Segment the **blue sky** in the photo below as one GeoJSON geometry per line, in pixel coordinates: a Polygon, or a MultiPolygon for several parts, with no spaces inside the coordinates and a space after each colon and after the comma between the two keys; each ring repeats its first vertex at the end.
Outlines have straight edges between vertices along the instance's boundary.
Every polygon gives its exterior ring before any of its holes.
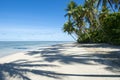
{"type": "MultiPolygon", "coordinates": [[[[0,0],[0,41],[73,41],[73,39],[65,33],[63,33],[62,28],[65,21],[66,21],[64,15],[66,13],[65,10],[67,3],[68,5],[69,0],[0,0]]],[[[77,3],[82,4],[84,0],[75,0],[77,3]]]]}

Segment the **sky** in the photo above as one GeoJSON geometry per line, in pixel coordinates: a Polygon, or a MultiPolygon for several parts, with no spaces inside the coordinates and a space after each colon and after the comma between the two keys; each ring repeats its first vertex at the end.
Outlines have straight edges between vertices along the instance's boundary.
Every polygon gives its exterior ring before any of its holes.
{"type": "MultiPolygon", "coordinates": [[[[65,34],[62,30],[63,25],[67,19],[63,16],[66,14],[65,9],[70,0],[0,0],[0,41],[74,41],[71,36],[66,33],[65,34]]],[[[85,0],[73,0],[79,4],[83,4],[83,1],[85,0]]]]}

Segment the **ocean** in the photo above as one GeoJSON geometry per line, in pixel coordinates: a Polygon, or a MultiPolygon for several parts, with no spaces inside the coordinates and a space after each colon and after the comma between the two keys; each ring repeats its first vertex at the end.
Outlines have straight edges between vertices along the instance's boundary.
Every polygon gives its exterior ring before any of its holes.
{"type": "Polygon", "coordinates": [[[5,56],[19,52],[30,51],[28,50],[36,49],[40,47],[49,46],[57,44],[69,43],[66,41],[0,41],[0,58],[5,56]]]}

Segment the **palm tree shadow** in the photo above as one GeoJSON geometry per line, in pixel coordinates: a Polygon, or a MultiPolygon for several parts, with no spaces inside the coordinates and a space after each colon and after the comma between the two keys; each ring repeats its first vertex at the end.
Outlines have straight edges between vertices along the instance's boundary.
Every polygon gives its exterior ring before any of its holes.
{"type": "Polygon", "coordinates": [[[60,78],[60,76],[57,76],[59,75],[55,72],[51,71],[40,70],[30,69],[30,67],[56,67],[56,65],[46,64],[34,64],[28,63],[30,64],[26,63],[28,64],[24,63],[15,61],[15,62],[8,63],[0,64],[0,80],[6,80],[6,76],[13,77],[18,77],[22,79],[23,80],[31,80],[27,75],[26,77],[26,73],[31,73],[39,75],[48,77],[53,78],[60,78]],[[8,73],[8,75],[4,74],[7,73],[8,73]]]}
{"type": "Polygon", "coordinates": [[[64,64],[81,63],[84,64],[93,65],[95,65],[89,62],[91,60],[95,60],[91,58],[92,59],[88,58],[90,56],[80,55],[75,55],[74,53],[71,55],[65,55],[61,52],[60,48],[62,47],[58,48],[60,47],[55,48],[47,48],[40,51],[39,50],[37,51],[30,51],[26,54],[28,55],[32,55],[30,56],[34,55],[38,55],[36,54],[41,55],[36,58],[41,57],[45,58],[44,59],[44,61],[51,62],[57,61],[64,64]]]}
{"type": "Polygon", "coordinates": [[[95,44],[89,44],[91,43],[87,44],[77,45],[77,47],[92,48],[99,48],[110,49],[114,49],[111,51],[107,51],[107,55],[104,51],[99,51],[89,55],[88,53],[88,56],[90,56],[96,57],[102,60],[96,60],[94,61],[104,65],[107,65],[106,69],[113,72],[120,72],[120,46],[117,46],[103,43],[95,44]]]}
{"type": "Polygon", "coordinates": [[[43,55],[48,53],[49,54],[53,53],[51,54],[55,53],[56,54],[60,52],[60,49],[59,51],[60,48],[44,48],[46,49],[42,49],[40,52],[40,50],[34,51],[28,51],[27,55],[32,55],[30,56],[34,55],[38,55],[37,54],[41,55],[42,54],[43,55]]]}
{"type": "Polygon", "coordinates": [[[98,53],[100,54],[93,54],[90,56],[94,56],[102,59],[101,60],[101,61],[96,60],[95,62],[97,62],[104,65],[107,65],[106,69],[113,72],[119,72],[120,74],[120,51],[109,51],[108,54],[98,53]]]}
{"type": "MultiPolygon", "coordinates": [[[[104,55],[104,51],[92,52],[91,54],[87,53],[89,54],[85,53],[87,54],[75,54],[75,53],[67,55],[62,54],[61,50],[58,48],[62,48],[61,47],[60,45],[60,47],[57,45],[57,48],[55,48],[56,46],[55,46],[52,48],[50,48],[44,49],[40,51],[37,51],[33,52],[35,51],[28,52],[28,55],[36,55],[36,53],[40,55],[40,56],[44,58],[44,61],[51,62],[57,61],[65,64],[69,64],[76,63],[81,64],[94,65],[98,65],[90,62],[94,62],[108,66],[106,68],[106,69],[114,72],[120,72],[120,51],[109,51],[107,55],[106,52],[104,55]]],[[[115,46],[111,47],[111,45],[109,48],[109,45],[104,44],[104,47],[103,44],[97,44],[91,45],[93,44],[89,45],[90,44],[86,45],[82,44],[81,46],[86,47],[95,47],[99,48],[101,47],[106,48],[119,49],[119,47],[113,47],[115,46]]],[[[77,47],[81,47],[78,45],[78,46],[76,45],[77,47]]],[[[81,50],[80,52],[82,52],[81,50]]]]}
{"type": "Polygon", "coordinates": [[[94,43],[90,43],[86,44],[88,43],[84,44],[85,43],[82,44],[81,42],[81,45],[76,44],[77,47],[81,47],[90,48],[105,48],[116,49],[120,49],[120,46],[110,45],[111,44],[99,43],[100,44],[94,43]]]}
{"type": "MultiPolygon", "coordinates": [[[[109,54],[105,54],[99,53],[100,54],[95,53],[91,54],[78,54],[80,55],[76,54],[76,56],[74,53],[69,55],[65,55],[61,53],[61,51],[59,47],[55,47],[57,48],[47,48],[40,51],[39,50],[37,51],[30,51],[26,54],[28,55],[32,55],[30,56],[38,54],[41,55],[38,57],[43,57],[44,59],[44,61],[51,62],[57,61],[65,64],[70,64],[75,63],[82,64],[93,65],[97,65],[89,62],[92,61],[102,64],[109,66],[105,69],[109,70],[113,70],[115,71],[118,70],[119,72],[120,68],[120,53],[119,51],[109,52],[109,54]],[[115,70],[113,69],[116,68],[115,70]]],[[[37,75],[48,77],[50,78],[61,79],[64,77],[62,76],[76,76],[93,77],[120,77],[120,75],[109,75],[105,74],[107,75],[102,74],[104,75],[92,74],[70,74],[58,73],[53,71],[43,70],[31,69],[31,67],[57,67],[57,65],[45,64],[36,64],[33,62],[40,62],[40,60],[36,61],[29,61],[22,59],[24,60],[19,60],[12,62],[8,63],[0,64],[0,80],[6,80],[6,76],[8,76],[4,73],[9,73],[7,74],[11,77],[15,77],[17,76],[23,79],[24,80],[32,80],[27,76],[26,75],[27,73],[31,73],[37,75]]]]}
{"type": "Polygon", "coordinates": [[[102,74],[103,75],[99,74],[71,74],[61,73],[57,73],[53,71],[39,70],[33,69],[27,68],[30,67],[32,66],[37,67],[52,66],[52,67],[56,65],[50,65],[44,64],[40,65],[32,64],[24,64],[20,63],[20,65],[17,61],[17,63],[11,62],[12,63],[8,63],[0,64],[0,80],[6,80],[6,76],[7,77],[9,76],[4,74],[7,73],[8,73],[10,77],[16,77],[16,76],[20,78],[18,79],[25,80],[31,80],[27,75],[26,77],[26,73],[33,73],[33,74],[47,77],[57,79],[62,79],[64,75],[64,77],[73,76],[74,76],[78,77],[76,76],[81,77],[79,76],[86,77],[105,77],[103,78],[108,77],[116,78],[120,77],[120,75],[116,75],[102,74]],[[28,67],[26,68],[23,67],[28,67]]]}
{"type": "Polygon", "coordinates": [[[55,55],[47,54],[46,55],[42,55],[43,58],[44,56],[44,60],[50,62],[58,61],[59,62],[65,64],[71,64],[75,63],[82,64],[91,65],[95,65],[92,63],[88,61],[97,60],[92,58],[91,59],[87,57],[89,56],[84,56],[80,55],[82,56],[78,55],[67,55],[59,54],[55,55]]]}

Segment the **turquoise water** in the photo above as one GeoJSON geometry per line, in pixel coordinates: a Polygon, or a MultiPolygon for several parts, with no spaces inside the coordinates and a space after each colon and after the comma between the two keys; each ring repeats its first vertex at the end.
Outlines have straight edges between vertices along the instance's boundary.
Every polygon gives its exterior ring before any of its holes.
{"type": "Polygon", "coordinates": [[[2,57],[15,53],[19,52],[28,51],[32,49],[38,48],[44,46],[49,46],[57,44],[67,43],[69,42],[63,41],[0,41],[0,57],[2,57]]]}

